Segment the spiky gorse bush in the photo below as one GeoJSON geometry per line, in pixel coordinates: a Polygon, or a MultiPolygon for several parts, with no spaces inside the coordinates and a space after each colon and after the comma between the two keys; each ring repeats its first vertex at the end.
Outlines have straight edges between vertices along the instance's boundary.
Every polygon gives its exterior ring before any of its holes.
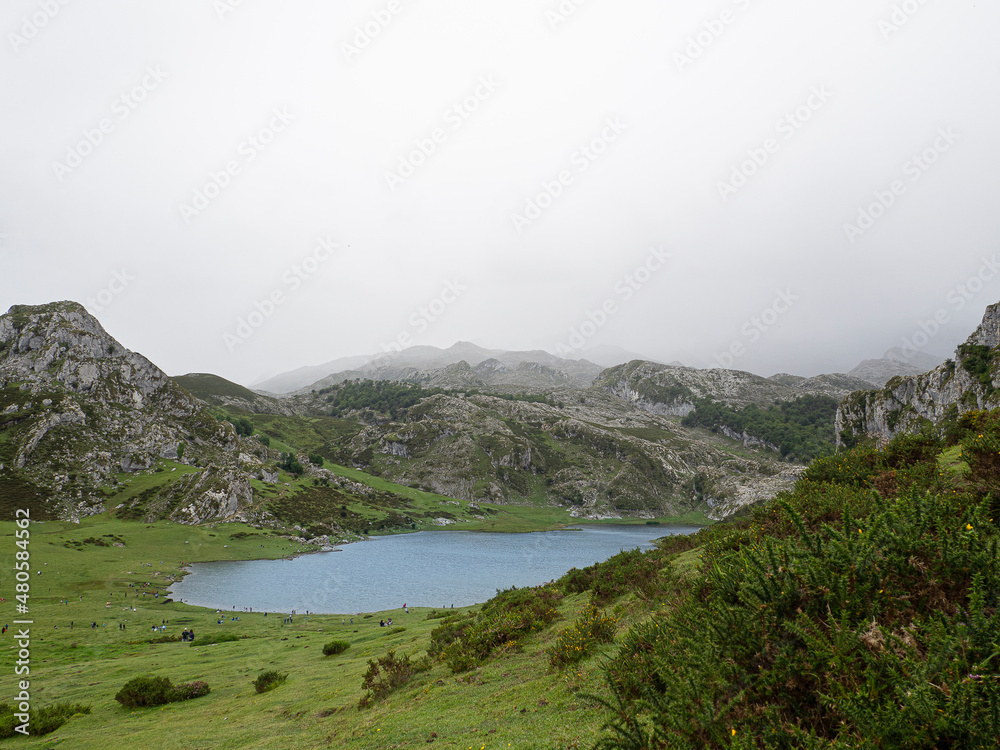
{"type": "Polygon", "coordinates": [[[363,679],[362,688],[367,691],[358,704],[359,709],[363,709],[384,698],[407,683],[415,673],[425,671],[430,668],[430,661],[426,658],[412,662],[409,655],[397,656],[394,650],[390,650],[383,656],[368,661],[368,668],[363,679]]]}
{"type": "Polygon", "coordinates": [[[516,648],[519,641],[530,634],[543,629],[559,617],[555,608],[563,595],[555,585],[547,585],[521,589],[513,588],[500,592],[485,604],[477,615],[449,617],[430,634],[432,641],[428,653],[431,657],[445,661],[454,672],[466,671],[480,663],[498,650],[516,648]]]}
{"type": "Polygon", "coordinates": [[[553,645],[547,649],[550,662],[553,666],[561,668],[580,661],[592,654],[600,644],[612,643],[617,627],[617,620],[591,604],[574,624],[560,632],[553,645]]]}
{"type": "Polygon", "coordinates": [[[994,414],[972,432],[960,430],[947,440],[929,436],[900,438],[878,452],[867,448],[822,460],[794,490],[756,513],[753,521],[710,533],[715,538],[702,549],[703,576],[687,593],[629,632],[605,673],[611,696],[600,701],[610,713],[597,748],[883,748],[1000,747],[1000,553],[996,499],[1000,494],[991,463],[998,452],[978,449],[998,420],[994,414]],[[937,458],[960,442],[969,471],[948,476],[938,470],[937,458]],[[889,467],[907,479],[900,494],[884,498],[874,481],[889,467]]]}

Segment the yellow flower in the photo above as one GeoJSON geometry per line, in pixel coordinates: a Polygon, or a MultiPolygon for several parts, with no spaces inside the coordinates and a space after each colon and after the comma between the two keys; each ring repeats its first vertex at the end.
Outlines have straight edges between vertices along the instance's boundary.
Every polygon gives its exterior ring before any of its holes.
{"type": "Polygon", "coordinates": [[[970,531],[974,528],[973,527],[971,524],[967,524],[965,528],[970,531]]]}

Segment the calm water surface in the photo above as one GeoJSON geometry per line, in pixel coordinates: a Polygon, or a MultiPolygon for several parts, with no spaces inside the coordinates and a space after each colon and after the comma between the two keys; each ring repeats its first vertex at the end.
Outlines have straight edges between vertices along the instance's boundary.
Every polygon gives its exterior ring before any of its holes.
{"type": "Polygon", "coordinates": [[[603,525],[554,531],[517,534],[450,531],[430,531],[382,537],[342,546],[342,551],[306,555],[290,560],[228,561],[190,565],[191,573],[171,588],[173,598],[195,605],[239,611],[247,606],[257,611],[353,614],[400,608],[403,604],[434,607],[464,606],[486,601],[500,589],[538,585],[560,576],[573,567],[581,568],[606,559],[624,549],[651,548],[654,537],[696,532],[696,526],[627,526],[603,525]]]}

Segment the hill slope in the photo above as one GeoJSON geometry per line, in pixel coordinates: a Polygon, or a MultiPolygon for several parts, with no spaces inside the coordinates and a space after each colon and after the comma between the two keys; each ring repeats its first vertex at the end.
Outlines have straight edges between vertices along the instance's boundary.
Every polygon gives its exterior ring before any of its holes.
{"type": "Polygon", "coordinates": [[[224,407],[238,412],[292,415],[295,411],[287,400],[263,395],[213,374],[192,373],[186,375],[173,377],[172,380],[198,399],[212,406],[224,407]]]}

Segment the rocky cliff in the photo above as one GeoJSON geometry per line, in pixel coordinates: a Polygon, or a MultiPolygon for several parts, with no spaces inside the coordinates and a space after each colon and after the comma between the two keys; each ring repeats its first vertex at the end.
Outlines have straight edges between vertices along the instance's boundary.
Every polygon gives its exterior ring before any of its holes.
{"type": "Polygon", "coordinates": [[[163,513],[179,521],[195,523],[209,519],[236,517],[252,503],[253,495],[243,469],[244,462],[262,462],[267,453],[260,444],[242,443],[230,425],[215,420],[201,404],[144,357],[121,346],[79,303],[63,302],[40,306],[15,306],[0,318],[0,482],[6,504],[27,503],[38,516],[76,519],[103,511],[124,476],[149,471],[164,458],[192,467],[197,477],[188,478],[173,495],[163,513]]]}
{"type": "Polygon", "coordinates": [[[682,366],[663,365],[644,361],[636,361],[606,370],[594,381],[594,387],[649,413],[670,416],[685,416],[696,408],[696,399],[711,399],[737,408],[752,404],[763,408],[778,401],[789,401],[803,395],[823,395],[841,398],[867,383],[846,375],[823,375],[812,378],[805,378],[782,374],[766,378],[748,372],[722,369],[701,370],[682,366]]]}
{"type": "Polygon", "coordinates": [[[1000,372],[997,367],[1000,350],[1000,302],[987,308],[982,322],[973,334],[956,350],[955,357],[927,372],[917,375],[891,378],[881,390],[870,390],[851,393],[840,405],[836,418],[838,445],[847,444],[866,436],[888,439],[899,433],[912,431],[922,424],[939,422],[946,417],[977,409],[1000,407],[1000,372]]]}

